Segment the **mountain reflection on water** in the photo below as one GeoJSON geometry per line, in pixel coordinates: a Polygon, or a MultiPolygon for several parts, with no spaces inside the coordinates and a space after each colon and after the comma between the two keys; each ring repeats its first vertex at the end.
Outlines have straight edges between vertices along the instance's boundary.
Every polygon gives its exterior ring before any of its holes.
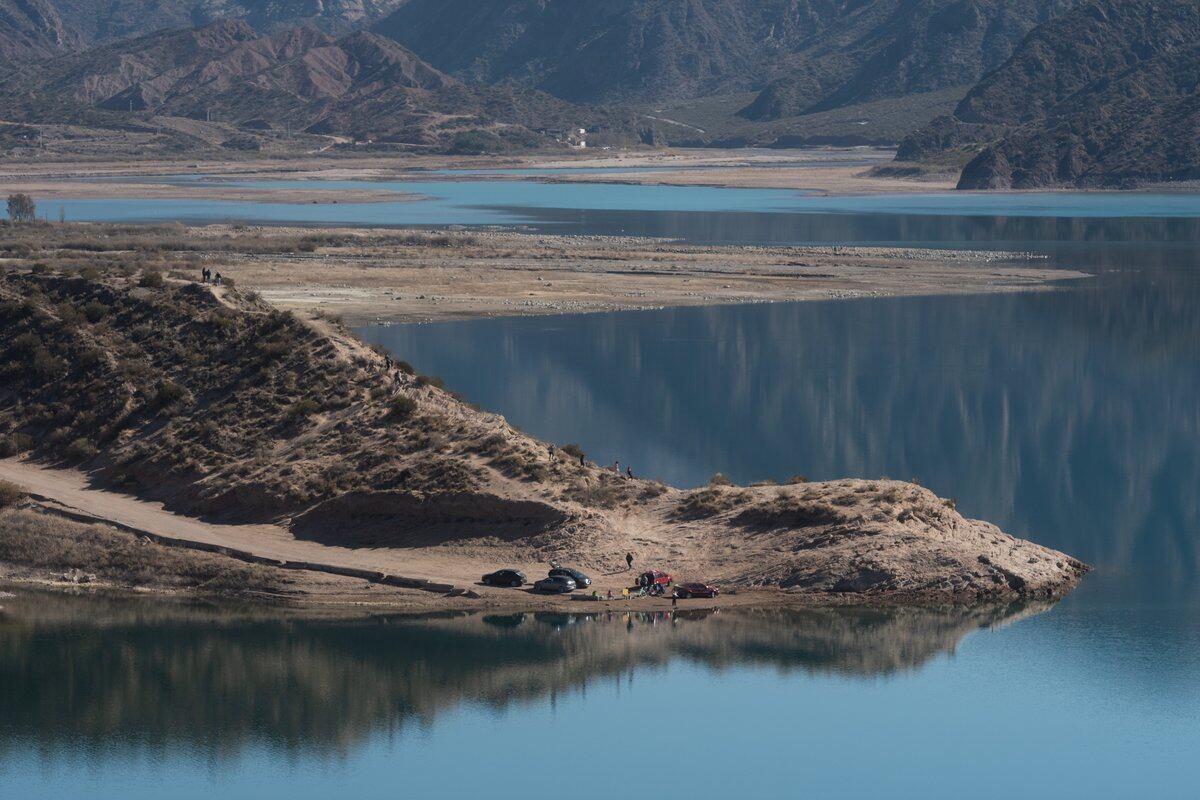
{"type": "Polygon", "coordinates": [[[910,609],[733,610],[595,614],[452,614],[424,617],[379,617],[350,621],[291,618],[263,609],[227,609],[135,599],[19,595],[0,624],[0,755],[14,745],[47,749],[84,746],[100,751],[167,748],[177,745],[231,753],[252,742],[285,749],[342,751],[378,731],[426,724],[465,701],[501,707],[576,690],[605,677],[633,678],[636,672],[682,658],[716,671],[741,665],[767,666],[786,672],[873,676],[911,670],[953,650],[967,633],[1040,612],[1045,605],[930,610],[910,609]]]}

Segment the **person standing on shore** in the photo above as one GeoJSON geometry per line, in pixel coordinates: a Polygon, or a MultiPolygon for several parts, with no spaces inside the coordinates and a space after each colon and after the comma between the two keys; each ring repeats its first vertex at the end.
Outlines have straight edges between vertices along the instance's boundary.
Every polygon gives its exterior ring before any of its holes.
{"type": "Polygon", "coordinates": [[[627,567],[627,571],[632,569],[632,565],[634,558],[633,554],[631,552],[627,552],[626,557],[627,567]]]}

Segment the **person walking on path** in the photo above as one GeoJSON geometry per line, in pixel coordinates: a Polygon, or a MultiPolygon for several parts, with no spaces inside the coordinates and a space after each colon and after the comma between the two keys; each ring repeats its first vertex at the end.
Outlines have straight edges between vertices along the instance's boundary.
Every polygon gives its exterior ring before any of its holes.
{"type": "Polygon", "coordinates": [[[627,570],[631,570],[634,557],[631,552],[627,552],[625,559],[627,563],[627,570]]]}
{"type": "Polygon", "coordinates": [[[626,470],[626,477],[633,480],[634,476],[631,466],[627,465],[626,470]]]}

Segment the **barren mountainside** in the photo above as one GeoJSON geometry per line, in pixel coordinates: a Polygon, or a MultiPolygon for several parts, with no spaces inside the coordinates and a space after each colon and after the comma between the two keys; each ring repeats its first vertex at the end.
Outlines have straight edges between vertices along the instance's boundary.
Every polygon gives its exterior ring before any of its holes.
{"type": "Polygon", "coordinates": [[[373,28],[400,41],[439,68],[469,80],[532,86],[571,101],[594,103],[657,103],[745,89],[763,89],[763,94],[743,112],[751,120],[771,119],[886,97],[968,84],[1007,57],[1022,35],[1066,5],[1066,0],[871,0],[849,3],[826,0],[624,0],[602,3],[579,3],[572,0],[411,0],[373,28]]]}
{"type": "Polygon", "coordinates": [[[457,131],[508,125],[519,137],[528,125],[553,125],[586,118],[565,103],[536,92],[466,86],[436,70],[394,41],[362,31],[337,38],[310,28],[296,28],[261,36],[243,20],[225,20],[199,28],[163,32],[53,60],[0,78],[0,111],[7,119],[28,122],[51,122],[102,112],[138,112],[282,128],[429,144],[445,140],[457,131]]]}
{"type": "Polygon", "coordinates": [[[222,19],[241,18],[259,32],[273,32],[302,25],[315,27],[330,33],[344,33],[385,15],[398,6],[404,0],[158,0],[152,3],[141,0],[43,0],[58,10],[70,32],[85,46],[113,43],[164,30],[203,26],[222,19]]]}
{"type": "Polygon", "coordinates": [[[1033,31],[1007,62],[972,89],[950,117],[938,119],[908,138],[899,151],[902,160],[973,156],[963,171],[959,188],[971,189],[1076,186],[1126,187],[1154,181],[1188,180],[1200,177],[1200,45],[1200,4],[1186,0],[1088,0],[1070,13],[1033,31]]]}
{"type": "Polygon", "coordinates": [[[0,0],[0,69],[8,69],[22,62],[47,57],[70,49],[75,43],[54,6],[47,0],[0,0]]]}

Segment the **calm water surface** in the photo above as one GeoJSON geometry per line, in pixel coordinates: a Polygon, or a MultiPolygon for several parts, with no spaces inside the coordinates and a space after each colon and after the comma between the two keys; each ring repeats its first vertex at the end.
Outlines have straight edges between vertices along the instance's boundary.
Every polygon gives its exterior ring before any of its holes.
{"type": "Polygon", "coordinates": [[[753,797],[1194,797],[1200,776],[1200,553],[1200,227],[1195,196],[1002,196],[989,216],[970,198],[866,199],[846,210],[777,207],[809,199],[769,196],[767,210],[714,189],[720,208],[662,195],[620,208],[597,196],[555,208],[531,190],[515,204],[475,207],[549,229],[665,235],[700,241],[827,241],[1013,247],[1096,275],[1052,293],[984,297],[848,301],[368,328],[364,334],[538,436],[581,443],[598,462],[619,458],[644,474],[695,485],[719,470],[739,480],[856,475],[917,478],[971,514],[1093,562],[1097,568],[1078,591],[1057,606],[928,611],[682,614],[677,617],[478,616],[340,623],[292,620],[227,609],[17,596],[0,626],[0,796],[19,798],[524,796],[541,791],[604,798],[653,787],[656,794],[753,797]]]}

